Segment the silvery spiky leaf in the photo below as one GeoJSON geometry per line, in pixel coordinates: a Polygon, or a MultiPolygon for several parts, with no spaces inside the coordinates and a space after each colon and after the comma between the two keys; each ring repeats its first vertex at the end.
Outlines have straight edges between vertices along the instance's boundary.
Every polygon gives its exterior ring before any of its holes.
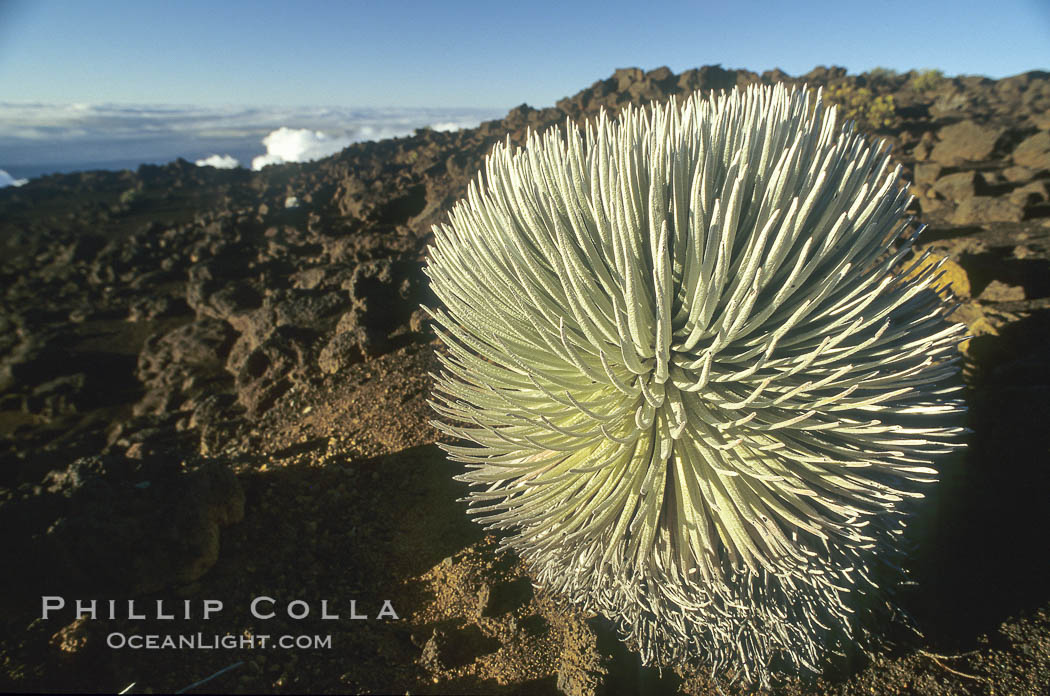
{"type": "Polygon", "coordinates": [[[944,426],[940,415],[961,410],[952,381],[962,327],[946,320],[951,303],[928,289],[937,266],[912,274],[903,262],[914,238],[904,211],[909,201],[887,154],[844,126],[805,90],[757,86],[705,101],[697,93],[680,105],[625,110],[616,122],[602,115],[596,125],[531,135],[524,149],[497,146],[447,225],[436,226],[427,272],[444,309],[432,311],[447,349],[432,405],[445,420],[435,426],[466,443],[443,445],[454,459],[467,464],[471,509],[488,528],[510,531],[506,543],[532,564],[538,582],[616,621],[649,663],[697,655],[750,681],[766,682],[774,656],[815,669],[827,652],[855,640],[857,595],[872,588],[873,566],[894,555],[902,522],[902,503],[934,479],[933,458],[957,445],[960,429],[944,426]]]}

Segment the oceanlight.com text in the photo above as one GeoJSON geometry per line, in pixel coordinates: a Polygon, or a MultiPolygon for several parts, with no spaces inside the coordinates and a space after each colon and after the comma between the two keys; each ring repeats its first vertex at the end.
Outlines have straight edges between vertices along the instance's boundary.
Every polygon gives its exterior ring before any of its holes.
{"type": "Polygon", "coordinates": [[[237,649],[332,649],[332,635],[288,635],[272,636],[267,634],[245,635],[222,635],[201,633],[187,634],[145,634],[112,632],[106,638],[107,645],[112,649],[155,649],[159,650],[170,649],[224,650],[237,649]]]}

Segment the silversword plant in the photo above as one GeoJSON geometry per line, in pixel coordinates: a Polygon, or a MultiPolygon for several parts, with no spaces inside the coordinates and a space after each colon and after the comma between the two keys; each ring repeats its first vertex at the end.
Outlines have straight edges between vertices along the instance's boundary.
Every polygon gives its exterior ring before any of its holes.
{"type": "Polygon", "coordinates": [[[508,531],[505,542],[531,564],[536,581],[617,623],[647,663],[699,657],[750,682],[767,683],[774,657],[816,670],[827,655],[862,639],[859,595],[878,596],[874,566],[891,563],[899,552],[904,503],[935,479],[934,458],[958,446],[961,429],[945,425],[942,416],[962,410],[953,376],[963,327],[947,320],[952,302],[929,289],[938,266],[905,262],[917,233],[904,212],[910,200],[884,150],[870,144],[808,90],[781,86],[740,89],[705,101],[698,92],[678,105],[627,108],[616,121],[602,114],[596,124],[529,135],[525,148],[496,145],[468,194],[435,229],[427,271],[442,308],[431,311],[446,347],[432,404],[443,420],[434,424],[459,443],[442,446],[468,469],[460,478],[474,485],[470,508],[488,528],[508,531]]]}

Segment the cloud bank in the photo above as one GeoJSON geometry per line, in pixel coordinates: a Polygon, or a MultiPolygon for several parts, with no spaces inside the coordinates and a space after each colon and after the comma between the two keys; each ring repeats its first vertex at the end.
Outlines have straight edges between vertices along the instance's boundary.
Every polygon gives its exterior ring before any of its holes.
{"type": "Polygon", "coordinates": [[[135,168],[142,163],[162,164],[181,157],[192,162],[207,161],[213,167],[220,161],[210,159],[218,153],[244,164],[262,156],[264,163],[302,161],[327,156],[352,143],[409,135],[419,128],[430,126],[438,130],[453,130],[504,116],[507,109],[467,109],[307,107],[207,107],[168,105],[84,104],[57,104],[0,102],[0,152],[4,153],[4,166],[13,178],[31,177],[47,173],[97,169],[135,168]]]}
{"type": "Polygon", "coordinates": [[[229,155],[223,155],[213,154],[205,158],[196,160],[195,164],[201,167],[208,166],[220,169],[231,169],[239,167],[240,163],[236,158],[229,155]]]}
{"type": "Polygon", "coordinates": [[[16,179],[10,175],[7,171],[0,169],[0,189],[9,186],[21,186],[27,183],[27,179],[16,179]]]}

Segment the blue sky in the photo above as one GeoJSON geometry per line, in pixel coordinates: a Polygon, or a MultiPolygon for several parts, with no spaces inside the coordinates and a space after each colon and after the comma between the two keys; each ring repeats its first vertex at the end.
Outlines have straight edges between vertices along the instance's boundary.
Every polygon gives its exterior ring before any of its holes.
{"type": "Polygon", "coordinates": [[[777,67],[796,75],[819,65],[842,65],[855,73],[880,65],[899,70],[933,67],[950,74],[978,74],[1001,77],[1034,69],[1050,70],[1050,3],[1046,0],[864,0],[642,2],[462,1],[409,2],[394,0],[315,2],[222,0],[169,2],[0,0],[0,101],[41,102],[302,105],[507,108],[523,102],[546,107],[625,66],[670,67],[676,72],[712,63],[761,71],[777,67]]]}

